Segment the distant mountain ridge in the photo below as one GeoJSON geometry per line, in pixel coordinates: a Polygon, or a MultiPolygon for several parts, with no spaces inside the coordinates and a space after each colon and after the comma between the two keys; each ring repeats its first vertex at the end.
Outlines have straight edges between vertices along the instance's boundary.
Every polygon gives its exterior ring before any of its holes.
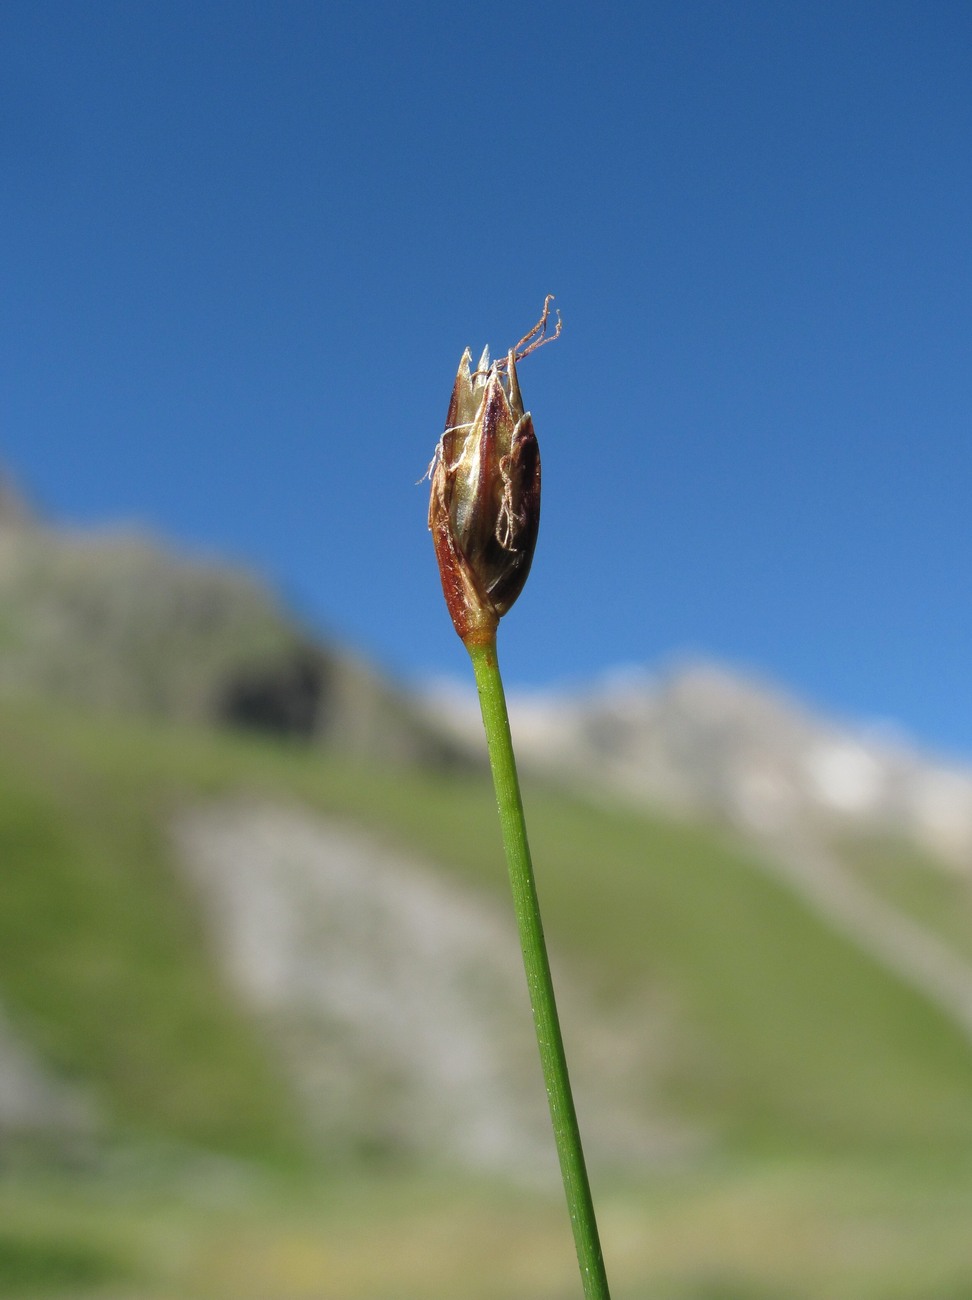
{"type": "MultiPolygon", "coordinates": [[[[861,830],[907,837],[957,869],[972,872],[972,769],[936,759],[872,729],[823,717],[770,684],[709,662],[678,665],[665,674],[634,673],[606,677],[583,690],[512,694],[509,707],[521,766],[583,785],[587,790],[694,815],[718,816],[759,835],[778,834],[794,826],[826,831],[861,830]]],[[[455,690],[436,690],[426,696],[431,718],[471,746],[481,743],[475,698],[455,690]]]]}
{"type": "MultiPolygon", "coordinates": [[[[481,762],[484,755],[478,709],[473,692],[445,687],[415,695],[395,686],[353,655],[301,629],[259,580],[233,565],[184,556],[132,529],[83,531],[54,528],[40,521],[0,470],[0,695],[37,695],[86,707],[265,731],[393,761],[432,763],[481,762]]],[[[906,837],[958,870],[972,872],[972,768],[935,758],[866,727],[823,717],[776,686],[716,664],[695,661],[661,673],[611,674],[580,689],[512,695],[510,703],[519,759],[524,769],[582,786],[586,791],[694,816],[717,816],[760,836],[797,826],[817,830],[861,830],[906,837]]]]}
{"type": "MultiPolygon", "coordinates": [[[[83,531],[54,528],[39,520],[0,470],[0,695],[32,695],[88,707],[249,729],[338,746],[347,752],[404,762],[482,762],[484,745],[473,692],[445,687],[415,695],[390,683],[356,657],[300,628],[259,580],[233,565],[184,556],[132,529],[83,531]]],[[[717,816],[759,836],[798,826],[814,830],[861,830],[906,837],[958,870],[972,872],[972,768],[937,759],[867,727],[826,718],[771,684],[716,664],[695,661],[658,673],[613,674],[576,690],[513,694],[510,703],[519,759],[524,769],[582,786],[586,791],[694,816],[717,816]]]]}
{"type": "Polygon", "coordinates": [[[455,748],[415,710],[408,698],[355,656],[306,632],[282,609],[265,585],[246,571],[228,564],[184,555],[134,529],[69,530],[48,525],[35,516],[8,478],[0,472],[0,695],[37,696],[86,708],[237,727],[339,746],[349,752],[402,761],[455,761],[455,748]]]}

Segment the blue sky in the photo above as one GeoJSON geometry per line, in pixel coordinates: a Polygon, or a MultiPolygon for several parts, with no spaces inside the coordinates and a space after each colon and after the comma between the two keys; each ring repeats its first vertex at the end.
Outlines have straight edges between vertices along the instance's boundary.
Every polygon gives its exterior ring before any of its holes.
{"type": "Polygon", "coordinates": [[[402,677],[465,673],[465,655],[445,612],[425,523],[427,487],[416,485],[435,447],[462,348],[504,350],[535,321],[545,293],[555,293],[565,321],[562,340],[523,362],[519,376],[544,455],[543,523],[531,582],[500,631],[509,682],[535,686],[692,652],[761,671],[831,711],[896,721],[924,742],[972,757],[972,363],[972,7],[965,3],[699,3],[494,5],[302,3],[51,3],[7,0],[0,13],[0,260],[0,456],[49,516],[79,524],[133,519],[189,548],[235,556],[271,579],[305,619],[402,677]]]}

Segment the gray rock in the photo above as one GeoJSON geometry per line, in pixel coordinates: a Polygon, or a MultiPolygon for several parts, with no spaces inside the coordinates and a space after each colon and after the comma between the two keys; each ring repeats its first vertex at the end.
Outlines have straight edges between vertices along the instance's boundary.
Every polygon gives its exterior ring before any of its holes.
{"type": "Polygon", "coordinates": [[[0,1008],[0,1157],[7,1156],[16,1149],[43,1144],[45,1148],[63,1154],[76,1151],[96,1135],[98,1127],[94,1105],[81,1091],[55,1078],[43,1067],[0,1008]]]}
{"type": "MultiPolygon", "coordinates": [[[[311,1128],[322,1147],[404,1155],[546,1181],[557,1177],[553,1143],[513,916],[486,899],[368,837],[293,808],[235,802],[185,813],[173,828],[180,859],[200,894],[218,955],[234,987],[258,1016],[296,1086],[311,1128]]],[[[557,980],[581,1110],[594,1159],[615,1164],[673,1159],[685,1153],[690,1135],[647,1110],[646,1100],[664,1048],[665,1024],[650,996],[611,1020],[590,1006],[562,969],[557,980]]]]}

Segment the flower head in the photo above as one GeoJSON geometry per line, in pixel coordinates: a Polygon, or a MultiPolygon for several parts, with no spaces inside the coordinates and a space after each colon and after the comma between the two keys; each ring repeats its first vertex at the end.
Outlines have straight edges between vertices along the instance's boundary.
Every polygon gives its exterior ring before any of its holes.
{"type": "Polygon", "coordinates": [[[471,372],[471,356],[467,348],[460,363],[442,437],[432,467],[429,518],[444,594],[456,631],[467,644],[492,639],[500,618],[514,604],[529,574],[538,532],[540,499],[540,457],[530,414],[524,411],[517,377],[515,349],[500,363],[491,363],[487,348],[476,370],[471,372]]]}

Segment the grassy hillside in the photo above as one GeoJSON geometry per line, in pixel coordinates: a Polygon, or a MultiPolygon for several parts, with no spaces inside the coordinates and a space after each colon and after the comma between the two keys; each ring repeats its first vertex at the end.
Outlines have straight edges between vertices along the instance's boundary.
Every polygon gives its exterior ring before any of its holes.
{"type": "MultiPolygon", "coordinates": [[[[408,1179],[264,1190],[245,1199],[220,1197],[217,1189],[197,1186],[170,1190],[0,1183],[0,1296],[54,1295],[61,1300],[92,1294],[92,1300],[575,1300],[580,1293],[566,1216],[559,1199],[515,1189],[408,1179]]],[[[623,1300],[972,1300],[972,1189],[925,1170],[835,1162],[826,1164],[731,1166],[666,1180],[647,1180],[639,1189],[599,1189],[599,1213],[613,1296],[623,1300]]]]}
{"type": "Polygon", "coordinates": [[[22,1034],[60,1075],[93,1089],[97,1108],[120,1132],[254,1155],[280,1155],[296,1151],[296,1129],[286,1111],[279,1082],[208,961],[195,911],[169,866],[160,815],[166,796],[144,771],[112,764],[112,739],[92,732],[86,738],[108,763],[100,768],[70,743],[87,730],[8,711],[0,724],[0,998],[22,1034]]]}
{"type": "Polygon", "coordinates": [[[8,496],[0,500],[0,698],[10,701],[31,697],[75,708],[199,724],[240,727],[268,734],[324,739],[353,752],[416,761],[433,761],[451,752],[399,691],[353,655],[308,633],[256,576],[222,561],[186,555],[134,530],[71,532],[34,520],[8,496]]]}
{"type": "MultiPolygon", "coordinates": [[[[307,1170],[291,1098],[253,1027],[224,987],[163,832],[167,816],[185,803],[239,791],[302,803],[358,822],[390,842],[409,846],[507,906],[498,834],[486,775],[447,779],[350,764],[326,753],[172,727],[105,721],[7,705],[0,715],[0,1003],[43,1058],[93,1091],[107,1120],[123,1138],[255,1159],[274,1176],[241,1183],[228,1166],[192,1163],[161,1182],[125,1168],[70,1176],[25,1171],[0,1177],[0,1295],[156,1300],[258,1300],[444,1300],[460,1295],[493,1300],[566,1300],[576,1289],[567,1221],[559,1197],[404,1172],[375,1181],[344,1166],[307,1170]]],[[[551,944],[607,1008],[665,1004],[674,1022],[664,1083],[666,1108],[695,1122],[713,1139],[696,1164],[617,1183],[596,1178],[606,1252],[617,1296],[658,1300],[958,1300],[971,1295],[972,1050],[949,1023],[811,915],[732,839],[711,829],[599,810],[534,787],[526,798],[551,944]]]]}
{"type": "Polygon", "coordinates": [[[937,934],[957,953],[972,961],[972,892],[968,875],[945,871],[920,850],[908,844],[884,838],[858,836],[845,838],[841,845],[842,858],[866,886],[897,908],[937,934]]]}
{"type": "MultiPolygon", "coordinates": [[[[0,997],[28,1039],[64,1074],[90,1082],[107,1113],[127,1130],[243,1154],[294,1154],[298,1138],[287,1092],[208,957],[198,918],[170,861],[163,831],[166,814],[183,803],[238,789],[302,802],[366,825],[374,833],[422,852],[478,888],[506,896],[493,802],[484,776],[446,779],[352,765],[321,753],[193,731],[6,708],[0,721],[0,867],[4,905],[0,911],[0,997]]],[[[808,911],[728,837],[709,829],[592,808],[536,788],[526,798],[550,942],[606,1007],[661,1000],[675,1019],[674,1047],[664,1082],[667,1105],[736,1150],[972,1153],[972,1049],[952,1025],[808,911]]]]}

